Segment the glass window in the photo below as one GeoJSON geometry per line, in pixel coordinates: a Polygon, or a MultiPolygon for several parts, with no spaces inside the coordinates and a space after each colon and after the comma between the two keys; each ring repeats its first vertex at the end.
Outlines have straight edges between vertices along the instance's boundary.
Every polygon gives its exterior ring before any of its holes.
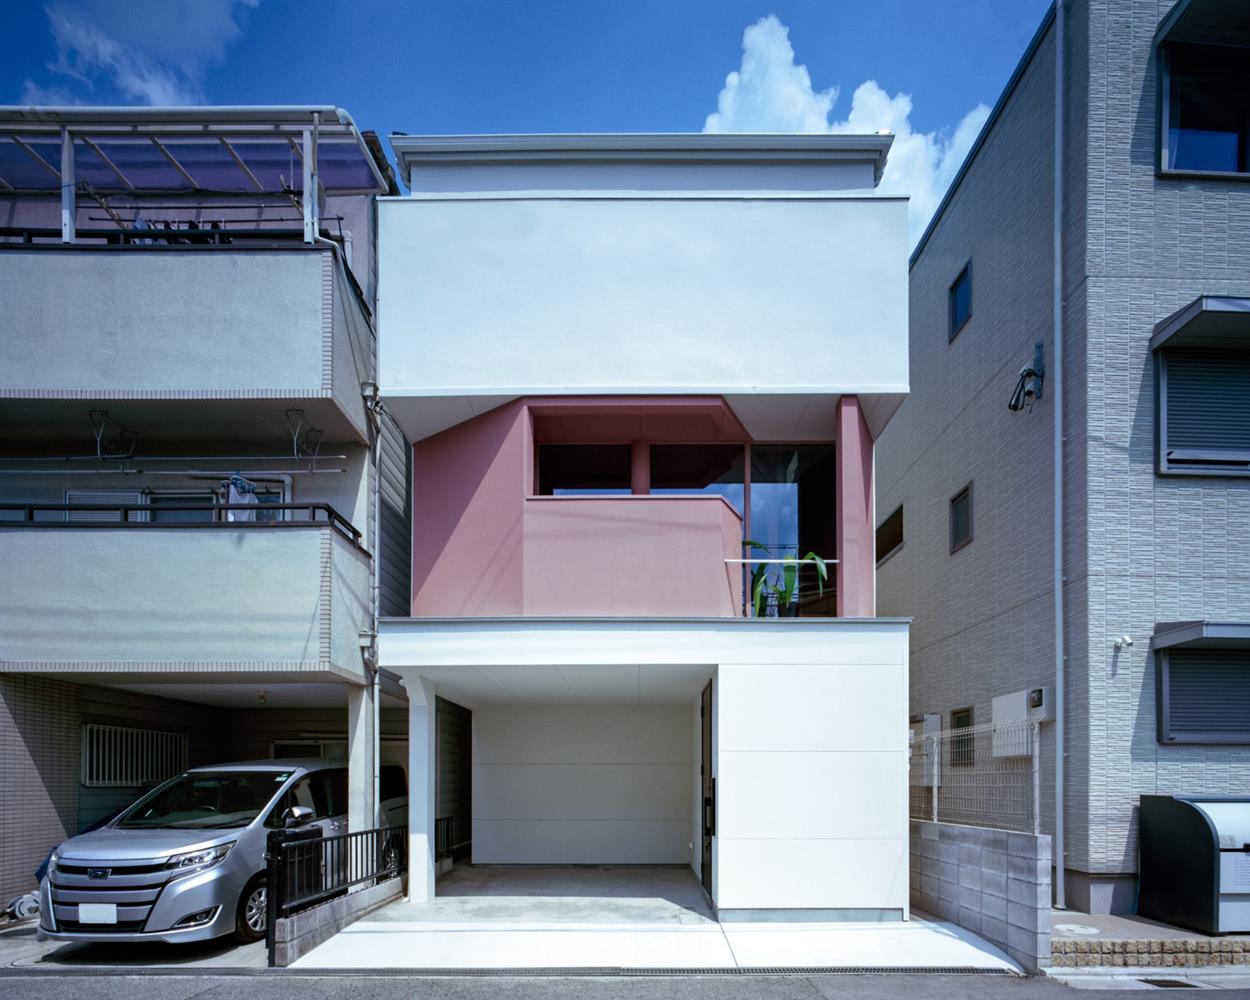
{"type": "Polygon", "coordinates": [[[948,341],[954,339],[971,317],[972,313],[971,302],[971,275],[969,262],[949,289],[949,318],[948,341]]]}
{"type": "Polygon", "coordinates": [[[191,829],[247,826],[258,816],[289,776],[290,771],[198,772],[192,771],[173,779],[142,799],[121,816],[117,825],[122,828],[178,828],[191,829]]]}
{"type": "MultiPolygon", "coordinates": [[[[752,546],[747,557],[778,559],[804,557],[810,552],[824,559],[836,559],[836,471],[833,445],[751,447],[750,526],[752,546]]],[[[788,602],[774,591],[787,589],[783,566],[774,565],[766,568],[775,587],[769,587],[768,614],[836,615],[833,566],[829,567],[828,579],[821,583],[817,567],[808,563],[798,570],[797,584],[788,602]]]]}
{"type": "Polygon", "coordinates": [[[650,449],[651,494],[709,494],[722,496],[739,514],[743,514],[744,478],[744,449],[742,445],[653,445],[650,449]]]}
{"type": "Polygon", "coordinates": [[[1166,143],[1164,166],[1168,170],[1239,173],[1250,172],[1250,61],[1250,50],[1233,46],[1171,44],[1165,51],[1165,85],[1166,143]]]}
{"type": "Polygon", "coordinates": [[[383,764],[380,769],[380,799],[384,801],[407,797],[406,775],[402,766],[395,764],[383,764]]]}
{"type": "Polygon", "coordinates": [[[972,487],[970,483],[950,500],[950,552],[954,552],[971,542],[973,537],[972,530],[972,487]]]}
{"type": "Polygon", "coordinates": [[[1159,351],[1160,395],[1159,471],[1174,474],[1223,475],[1250,475],[1250,351],[1227,350],[1171,349],[1159,351]]]}
{"type": "Polygon", "coordinates": [[[212,491],[197,492],[169,491],[151,493],[148,498],[148,517],[151,522],[166,523],[181,523],[213,521],[212,507],[216,501],[216,495],[212,491]],[[207,509],[190,510],[172,509],[186,506],[196,506],[207,509]]]}
{"type": "Polygon", "coordinates": [[[969,731],[973,725],[973,708],[967,707],[952,711],[950,724],[953,731],[951,743],[950,758],[951,764],[957,766],[972,766],[975,760],[975,734],[969,731]]]}
{"type": "Polygon", "coordinates": [[[877,563],[879,564],[903,546],[903,509],[901,505],[883,521],[876,531],[876,543],[877,563]]]}
{"type": "Polygon", "coordinates": [[[543,495],[602,495],[629,494],[631,483],[631,447],[627,445],[571,445],[547,444],[538,446],[538,494],[543,495]]]}

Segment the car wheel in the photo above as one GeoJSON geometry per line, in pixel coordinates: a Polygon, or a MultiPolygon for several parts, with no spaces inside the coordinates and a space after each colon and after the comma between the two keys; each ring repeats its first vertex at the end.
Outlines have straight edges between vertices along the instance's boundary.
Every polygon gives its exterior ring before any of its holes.
{"type": "Polygon", "coordinates": [[[242,942],[251,943],[262,939],[266,936],[268,911],[267,883],[263,876],[249,883],[241,894],[237,910],[236,935],[242,942]]]}

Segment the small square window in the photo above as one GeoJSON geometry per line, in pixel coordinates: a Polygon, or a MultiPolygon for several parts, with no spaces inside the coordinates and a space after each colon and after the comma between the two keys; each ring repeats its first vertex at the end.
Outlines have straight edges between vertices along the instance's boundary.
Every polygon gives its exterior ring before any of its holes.
{"type": "Polygon", "coordinates": [[[1165,648],[1156,653],[1156,684],[1158,739],[1162,744],[1250,744],[1250,648],[1165,648]]]}
{"type": "Polygon", "coordinates": [[[879,565],[895,552],[902,547],[904,539],[903,532],[903,508],[901,504],[895,511],[886,518],[876,530],[876,560],[879,565]]]}
{"type": "Polygon", "coordinates": [[[949,288],[948,319],[948,342],[953,341],[971,317],[972,313],[971,263],[969,262],[949,288]]]}
{"type": "Polygon", "coordinates": [[[953,734],[950,746],[950,763],[954,766],[973,766],[975,759],[975,734],[970,731],[973,724],[973,707],[967,707],[951,711],[950,723],[953,734]]]}
{"type": "Polygon", "coordinates": [[[953,553],[971,542],[973,538],[972,521],[972,483],[950,499],[950,551],[953,553]]]}

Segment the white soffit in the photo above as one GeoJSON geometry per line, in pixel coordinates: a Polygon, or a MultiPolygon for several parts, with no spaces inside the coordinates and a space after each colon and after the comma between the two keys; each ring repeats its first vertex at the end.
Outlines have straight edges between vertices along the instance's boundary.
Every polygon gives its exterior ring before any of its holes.
{"type": "MultiPolygon", "coordinates": [[[[384,398],[388,409],[411,442],[419,441],[523,396],[576,398],[589,396],[646,395],[659,399],[673,395],[722,395],[753,440],[763,442],[829,441],[835,437],[835,414],[839,393],[798,393],[776,394],[722,392],[708,388],[657,391],[644,388],[629,392],[588,388],[571,391],[564,387],[555,388],[545,387],[498,395],[489,394],[423,395],[416,390],[384,389],[384,398]]],[[[865,417],[875,440],[905,397],[903,393],[861,394],[865,417]]]]}

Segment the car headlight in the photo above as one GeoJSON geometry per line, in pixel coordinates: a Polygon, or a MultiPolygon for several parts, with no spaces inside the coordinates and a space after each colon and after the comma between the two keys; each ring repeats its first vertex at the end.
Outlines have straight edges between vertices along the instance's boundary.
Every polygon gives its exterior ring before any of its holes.
{"type": "Polygon", "coordinates": [[[51,852],[48,863],[48,871],[51,872],[56,871],[61,857],[61,846],[58,846],[51,852]]]}
{"type": "Polygon", "coordinates": [[[225,844],[201,850],[171,856],[167,861],[164,867],[174,873],[173,877],[196,873],[214,867],[225,859],[235,842],[225,844]]]}

